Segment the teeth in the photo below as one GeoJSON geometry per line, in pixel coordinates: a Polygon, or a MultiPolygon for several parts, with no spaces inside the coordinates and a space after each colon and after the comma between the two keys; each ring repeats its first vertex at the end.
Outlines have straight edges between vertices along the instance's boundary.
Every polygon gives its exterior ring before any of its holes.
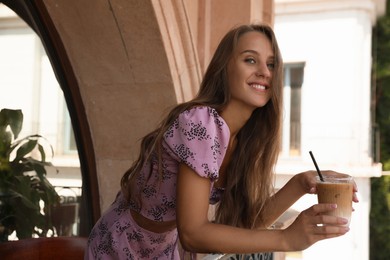
{"type": "Polygon", "coordinates": [[[262,85],[254,84],[252,84],[252,87],[256,88],[254,89],[265,90],[266,88],[266,87],[262,85]]]}

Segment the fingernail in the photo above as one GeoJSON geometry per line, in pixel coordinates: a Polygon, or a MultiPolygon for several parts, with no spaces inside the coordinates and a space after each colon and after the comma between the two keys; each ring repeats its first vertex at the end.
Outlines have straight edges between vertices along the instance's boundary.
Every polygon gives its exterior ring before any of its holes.
{"type": "Polygon", "coordinates": [[[346,224],[347,222],[348,224],[348,219],[344,218],[342,218],[342,223],[346,224]]]}
{"type": "Polygon", "coordinates": [[[331,208],[336,209],[337,208],[337,204],[331,204],[331,208]]]}

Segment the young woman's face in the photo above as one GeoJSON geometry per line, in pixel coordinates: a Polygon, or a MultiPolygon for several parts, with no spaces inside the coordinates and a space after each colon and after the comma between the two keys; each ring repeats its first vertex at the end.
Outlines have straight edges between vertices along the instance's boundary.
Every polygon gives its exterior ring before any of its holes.
{"type": "Polygon", "coordinates": [[[269,100],[271,96],[271,84],[273,75],[274,61],[274,53],[269,40],[263,33],[257,32],[248,32],[241,36],[229,62],[227,68],[227,72],[228,82],[231,94],[231,102],[234,102],[244,109],[249,109],[253,111],[255,108],[264,106],[269,100]]]}

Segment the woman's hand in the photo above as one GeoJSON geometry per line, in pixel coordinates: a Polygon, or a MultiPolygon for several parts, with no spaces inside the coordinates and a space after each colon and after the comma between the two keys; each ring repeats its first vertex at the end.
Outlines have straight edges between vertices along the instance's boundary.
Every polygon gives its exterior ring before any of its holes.
{"type": "Polygon", "coordinates": [[[316,204],[301,213],[293,223],[282,232],[284,233],[287,250],[297,251],[305,249],[317,242],[321,240],[341,236],[348,232],[349,228],[341,225],[347,224],[348,220],[343,218],[327,215],[323,213],[336,209],[336,205],[332,204],[316,204]]]}
{"type": "MultiPolygon", "coordinates": [[[[296,179],[300,189],[301,189],[303,193],[315,194],[317,193],[316,186],[317,179],[318,173],[315,171],[307,171],[302,173],[301,173],[294,176],[296,179]]],[[[349,175],[332,171],[326,170],[328,171],[321,171],[321,174],[325,176],[334,176],[345,177],[349,176],[349,175]]],[[[353,202],[357,203],[359,201],[356,194],[358,190],[355,182],[353,179],[353,202]]]]}
{"type": "Polygon", "coordinates": [[[298,174],[294,176],[294,179],[296,179],[296,183],[298,184],[298,188],[300,189],[303,194],[309,193],[310,194],[315,194],[316,192],[316,176],[318,176],[316,171],[307,171],[298,174]]]}

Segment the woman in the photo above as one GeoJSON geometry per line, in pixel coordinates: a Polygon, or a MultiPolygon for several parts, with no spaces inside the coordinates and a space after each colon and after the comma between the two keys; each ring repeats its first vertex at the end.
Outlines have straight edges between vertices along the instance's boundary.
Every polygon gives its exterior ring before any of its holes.
{"type": "MultiPolygon", "coordinates": [[[[139,157],[121,179],[121,190],[112,206],[96,224],[90,235],[86,259],[179,259],[178,240],[187,252],[206,252],[241,253],[303,250],[319,240],[344,235],[349,228],[341,226],[347,220],[326,215],[335,205],[321,204],[315,205],[301,213],[291,226],[284,230],[266,229],[297,200],[306,193],[315,193],[315,171],[309,171],[295,175],[278,193],[272,194],[273,170],[279,153],[282,113],[282,60],[273,31],[267,25],[245,25],[233,29],[222,39],[207,69],[198,94],[193,100],[176,106],[157,128],[143,138],[139,157]],[[213,221],[208,219],[209,205],[218,203],[213,221]],[[332,224],[325,227],[317,224],[332,224]]],[[[332,171],[323,174],[337,174],[332,171]]]]}

